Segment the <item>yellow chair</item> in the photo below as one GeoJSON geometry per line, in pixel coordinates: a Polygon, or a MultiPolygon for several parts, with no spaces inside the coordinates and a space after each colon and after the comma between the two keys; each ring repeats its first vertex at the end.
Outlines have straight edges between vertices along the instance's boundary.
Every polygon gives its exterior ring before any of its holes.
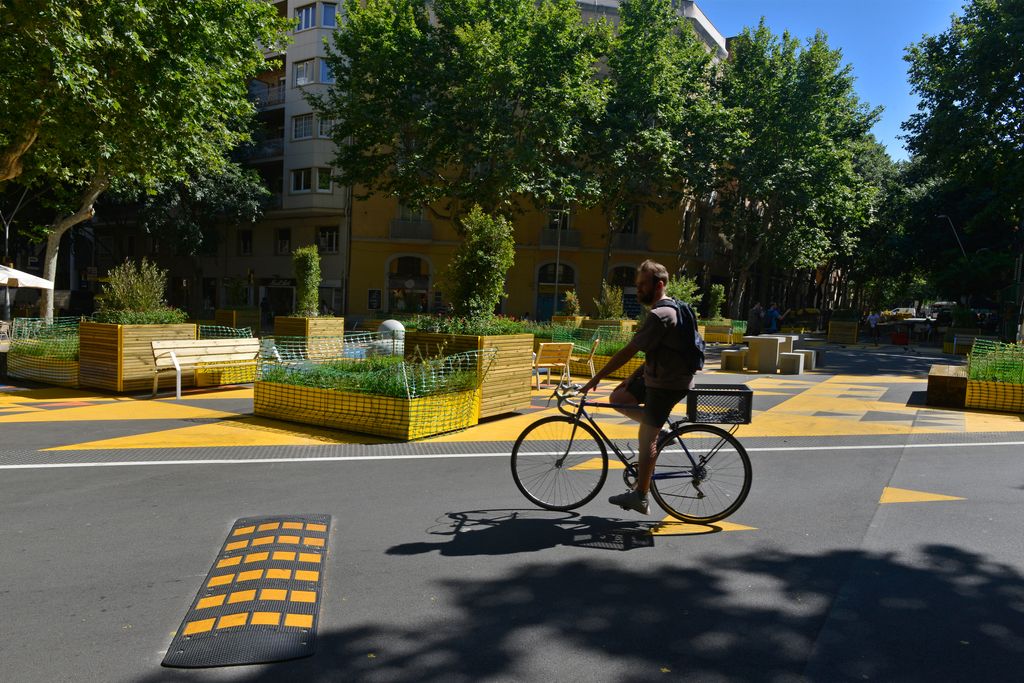
{"type": "Polygon", "coordinates": [[[551,381],[551,369],[559,370],[561,377],[560,382],[569,382],[569,360],[573,350],[573,343],[540,343],[534,356],[533,373],[536,380],[536,388],[540,389],[540,371],[546,371],[549,385],[551,381]]]}
{"type": "Polygon", "coordinates": [[[591,378],[596,374],[594,362],[594,357],[600,341],[600,338],[594,338],[592,345],[588,354],[570,355],[570,363],[587,364],[591,378]]]}

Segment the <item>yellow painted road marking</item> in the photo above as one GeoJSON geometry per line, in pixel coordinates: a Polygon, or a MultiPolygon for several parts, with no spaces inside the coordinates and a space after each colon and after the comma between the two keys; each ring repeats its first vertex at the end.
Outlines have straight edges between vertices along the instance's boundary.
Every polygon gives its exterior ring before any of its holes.
{"type": "Polygon", "coordinates": [[[312,615],[304,614],[286,614],[285,619],[285,626],[304,628],[308,628],[312,627],[312,615]]]}
{"type": "Polygon", "coordinates": [[[214,619],[207,619],[189,622],[183,630],[183,635],[190,635],[198,633],[211,631],[216,620],[214,619]]]}
{"type": "Polygon", "coordinates": [[[280,622],[280,613],[272,612],[254,612],[250,621],[250,625],[270,625],[277,626],[280,622]]]}
{"type": "Polygon", "coordinates": [[[216,595],[203,598],[196,604],[196,609],[202,609],[219,606],[223,604],[225,599],[225,595],[216,595]]]}
{"type": "Polygon", "coordinates": [[[960,497],[925,492],[891,487],[884,487],[882,494],[879,501],[880,504],[925,502],[966,500],[960,497]]]}
{"type": "Polygon", "coordinates": [[[227,558],[217,561],[216,568],[222,568],[237,565],[241,563],[242,558],[238,556],[239,557],[227,558]]]}
{"type": "Polygon", "coordinates": [[[287,580],[291,578],[291,570],[285,569],[279,569],[273,568],[267,570],[267,579],[282,579],[287,580]]]}
{"type": "Polygon", "coordinates": [[[30,423],[82,421],[95,422],[114,421],[208,419],[220,419],[238,417],[237,413],[213,410],[181,404],[142,401],[122,402],[112,403],[7,415],[0,416],[0,423],[30,423]]]}
{"type": "Polygon", "coordinates": [[[277,601],[275,600],[284,601],[287,597],[287,590],[283,589],[262,589],[260,593],[260,600],[277,601]]]}
{"type": "MultiPolygon", "coordinates": [[[[571,470],[600,470],[603,466],[602,458],[596,457],[568,468],[571,470]]],[[[617,459],[609,461],[608,465],[609,469],[615,469],[624,470],[625,466],[619,461],[617,459]]]]}
{"type": "Polygon", "coordinates": [[[244,612],[222,616],[217,624],[217,629],[221,629],[242,626],[246,624],[248,613],[244,612]]]}
{"type": "Polygon", "coordinates": [[[726,521],[720,521],[707,524],[694,524],[683,522],[671,516],[666,516],[658,525],[651,530],[651,535],[687,535],[713,533],[719,531],[739,531],[756,530],[756,528],[726,521]]]}

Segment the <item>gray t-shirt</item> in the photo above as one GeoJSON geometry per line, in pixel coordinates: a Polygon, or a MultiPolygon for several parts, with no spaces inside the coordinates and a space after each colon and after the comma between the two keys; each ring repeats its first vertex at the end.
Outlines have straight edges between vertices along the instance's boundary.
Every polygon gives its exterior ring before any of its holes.
{"type": "Polygon", "coordinates": [[[658,305],[671,299],[666,299],[656,302],[647,315],[632,341],[639,349],[645,353],[644,376],[646,386],[655,388],[685,390],[692,385],[693,374],[686,365],[682,354],[681,341],[675,329],[678,321],[675,307],[671,305],[658,305]]]}

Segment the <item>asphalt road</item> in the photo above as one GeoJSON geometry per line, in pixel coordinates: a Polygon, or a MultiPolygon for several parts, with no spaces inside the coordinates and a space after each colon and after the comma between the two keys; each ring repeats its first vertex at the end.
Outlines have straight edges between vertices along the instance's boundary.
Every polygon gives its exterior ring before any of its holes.
{"type": "Polygon", "coordinates": [[[694,529],[683,535],[650,534],[662,515],[644,517],[607,505],[605,497],[622,489],[613,475],[600,498],[572,514],[533,510],[513,487],[505,443],[489,443],[486,448],[349,446],[191,449],[188,463],[169,451],[134,452],[118,466],[90,467],[110,454],[73,453],[75,467],[11,467],[34,456],[0,435],[0,679],[12,681],[351,681],[650,681],[1020,680],[1024,651],[1024,433],[962,433],[744,439],[754,463],[754,485],[747,503],[730,519],[740,530],[694,529]],[[315,656],[271,665],[185,671],[160,667],[163,655],[235,520],[250,515],[328,513],[333,519],[315,656]],[[880,504],[895,489],[940,494],[958,499],[880,504]],[[246,461],[255,456],[332,458],[269,463],[246,461]]]}

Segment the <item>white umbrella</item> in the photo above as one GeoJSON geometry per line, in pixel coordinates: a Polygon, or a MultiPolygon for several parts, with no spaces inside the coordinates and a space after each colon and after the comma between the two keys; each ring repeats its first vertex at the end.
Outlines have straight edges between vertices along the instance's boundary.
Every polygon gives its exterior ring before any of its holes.
{"type": "Polygon", "coordinates": [[[53,289],[53,283],[43,278],[11,268],[6,266],[0,265],[0,286],[5,286],[15,288],[53,289]]]}

